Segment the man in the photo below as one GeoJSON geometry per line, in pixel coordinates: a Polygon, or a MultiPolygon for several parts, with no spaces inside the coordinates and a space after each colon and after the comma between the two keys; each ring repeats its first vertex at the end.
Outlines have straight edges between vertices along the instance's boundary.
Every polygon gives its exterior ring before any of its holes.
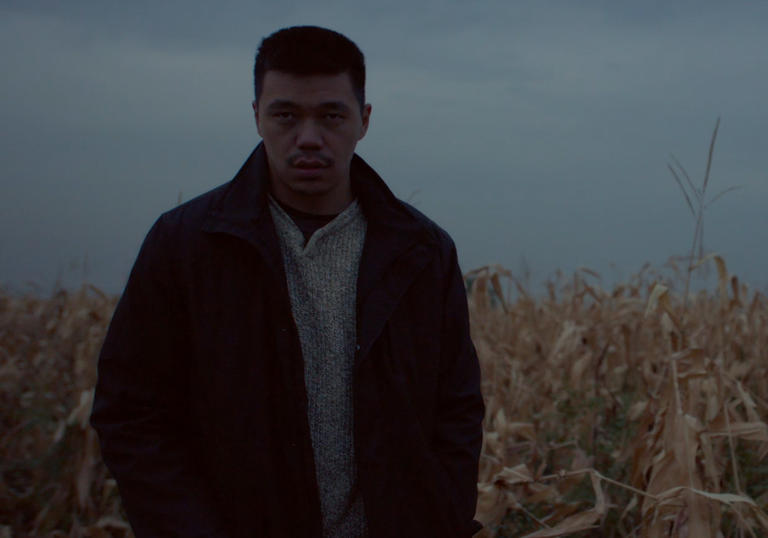
{"type": "Polygon", "coordinates": [[[371,109],[364,96],[365,71],[363,55],[354,43],[336,32],[316,27],[292,27],[263,39],[254,66],[255,99],[252,105],[261,142],[233,180],[162,215],[148,233],[112,321],[101,353],[92,422],[99,434],[103,458],[115,478],[136,537],[369,536],[469,536],[481,528],[473,519],[484,410],[477,359],[469,334],[465,292],[454,245],[446,233],[414,209],[397,200],[374,171],[353,150],[368,128],[371,109]]]}

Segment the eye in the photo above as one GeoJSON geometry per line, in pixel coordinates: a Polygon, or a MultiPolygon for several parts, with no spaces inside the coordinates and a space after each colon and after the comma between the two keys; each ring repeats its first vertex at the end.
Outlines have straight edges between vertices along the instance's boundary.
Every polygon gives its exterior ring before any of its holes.
{"type": "Polygon", "coordinates": [[[275,112],[273,115],[274,118],[285,121],[294,119],[294,115],[292,112],[286,111],[278,111],[280,112],[275,112]]]}
{"type": "Polygon", "coordinates": [[[333,121],[338,121],[343,119],[345,117],[341,114],[336,112],[329,112],[324,115],[325,119],[327,119],[333,121]]]}

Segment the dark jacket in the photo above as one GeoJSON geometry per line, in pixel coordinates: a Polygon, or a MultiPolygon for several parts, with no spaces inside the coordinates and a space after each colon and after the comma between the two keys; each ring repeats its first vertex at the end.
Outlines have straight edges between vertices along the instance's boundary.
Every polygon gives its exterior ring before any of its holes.
{"type": "MultiPolygon", "coordinates": [[[[263,145],[258,146],[233,180],[160,216],[146,237],[109,328],[99,360],[99,374],[91,420],[99,435],[103,458],[115,478],[136,537],[186,537],[321,536],[321,517],[308,421],[302,358],[278,242],[266,200],[268,177],[263,145]]],[[[358,478],[371,537],[469,536],[481,527],[473,520],[484,411],[478,362],[469,334],[466,296],[454,245],[446,233],[419,212],[396,199],[375,172],[357,155],[352,161],[352,186],[369,223],[357,283],[357,349],[354,366],[354,441],[358,478]]]]}

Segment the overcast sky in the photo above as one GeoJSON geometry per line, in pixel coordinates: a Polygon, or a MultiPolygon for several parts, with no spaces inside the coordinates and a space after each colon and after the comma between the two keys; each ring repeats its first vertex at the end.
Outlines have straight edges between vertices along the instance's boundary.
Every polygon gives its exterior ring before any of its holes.
{"type": "Polygon", "coordinates": [[[536,281],[583,266],[602,272],[608,282],[627,278],[648,261],[659,267],[671,256],[688,252],[695,223],[666,165],[673,153],[698,183],[703,177],[709,143],[717,117],[722,117],[709,186],[710,196],[730,186],[742,186],[711,205],[705,216],[705,248],[722,253],[731,271],[760,289],[768,287],[768,24],[768,2],[659,1],[627,2],[606,1],[362,2],[249,2],[73,1],[63,2],[0,2],[0,284],[23,290],[31,280],[48,292],[58,276],[69,286],[87,280],[108,291],[120,292],[146,231],[161,212],[231,179],[258,140],[251,112],[253,55],[262,37],[282,27],[298,24],[326,25],[351,37],[367,55],[368,97],[373,106],[372,125],[357,151],[380,173],[396,194],[410,201],[445,228],[456,240],[463,270],[497,262],[519,273],[524,259],[536,281]]]}

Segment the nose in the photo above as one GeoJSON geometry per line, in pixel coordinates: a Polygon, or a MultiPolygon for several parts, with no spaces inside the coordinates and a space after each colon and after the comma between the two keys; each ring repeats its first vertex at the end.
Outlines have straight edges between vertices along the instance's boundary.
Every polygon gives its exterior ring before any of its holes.
{"type": "Polygon", "coordinates": [[[319,127],[310,119],[301,123],[298,130],[296,144],[299,148],[306,149],[318,149],[322,147],[323,142],[322,134],[319,127]]]}

